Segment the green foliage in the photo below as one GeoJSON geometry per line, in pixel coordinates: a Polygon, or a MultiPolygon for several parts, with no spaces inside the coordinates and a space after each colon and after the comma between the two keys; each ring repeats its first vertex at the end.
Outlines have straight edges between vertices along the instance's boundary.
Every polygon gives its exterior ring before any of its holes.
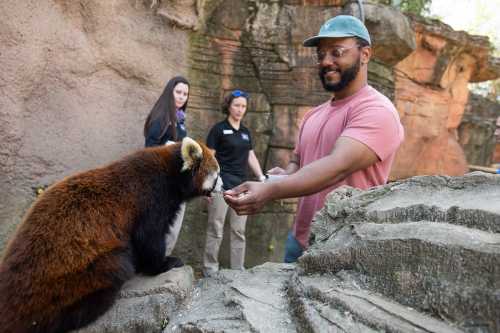
{"type": "Polygon", "coordinates": [[[428,14],[429,10],[432,0],[390,0],[390,4],[395,7],[399,8],[401,11],[415,14],[419,15],[423,15],[428,14]]]}

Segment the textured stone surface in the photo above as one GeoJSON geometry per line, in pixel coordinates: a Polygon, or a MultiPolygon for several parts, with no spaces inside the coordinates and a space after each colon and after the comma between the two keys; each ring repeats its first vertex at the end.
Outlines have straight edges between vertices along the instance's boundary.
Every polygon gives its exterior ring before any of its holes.
{"type": "Polygon", "coordinates": [[[296,314],[300,329],[297,331],[328,332],[429,332],[441,333],[464,332],[453,326],[390,300],[365,288],[362,276],[343,271],[336,275],[327,274],[295,275],[288,283],[288,294],[293,314],[296,314]]]}
{"type": "Polygon", "coordinates": [[[437,174],[460,175],[467,171],[467,164],[464,153],[456,141],[456,129],[460,122],[468,97],[467,83],[475,69],[476,63],[472,57],[443,36],[431,34],[420,23],[415,23],[416,31],[417,49],[405,59],[396,65],[396,106],[406,130],[406,136],[395,161],[392,177],[398,179],[420,174],[437,174]]]}
{"type": "Polygon", "coordinates": [[[174,311],[189,295],[193,287],[193,270],[188,266],[184,266],[153,277],[136,276],[125,284],[120,293],[116,302],[113,307],[95,322],[84,328],[73,332],[86,333],[122,333],[147,332],[156,333],[161,331],[165,327],[174,311]]]}
{"type": "Polygon", "coordinates": [[[406,131],[406,138],[399,151],[393,167],[392,178],[399,179],[421,174],[436,174],[461,175],[468,170],[466,157],[457,140],[457,129],[460,124],[468,99],[468,83],[483,79],[486,76],[498,77],[500,71],[496,66],[488,67],[485,63],[498,61],[491,58],[487,38],[469,35],[464,32],[453,31],[449,26],[435,20],[423,20],[413,16],[412,23],[415,32],[417,49],[395,66],[395,103],[406,131]]]}
{"type": "MultiPolygon", "coordinates": [[[[415,35],[408,18],[396,9],[394,7],[381,5],[374,2],[365,1],[364,6],[365,24],[370,34],[373,46],[373,51],[375,58],[379,61],[391,66],[396,65],[399,61],[407,56],[416,48],[415,35]]],[[[350,1],[344,8],[344,12],[359,17],[359,6],[357,1],[350,1]]]]}
{"type": "Polygon", "coordinates": [[[500,119],[500,104],[491,101],[479,95],[471,95],[463,116],[462,121],[458,129],[459,143],[464,149],[468,163],[475,165],[489,166],[494,162],[498,162],[495,159],[495,152],[497,144],[497,119],[500,119]]]}
{"type": "Polygon", "coordinates": [[[20,2],[7,0],[0,3],[0,42],[2,46],[0,57],[0,130],[0,243],[4,243],[5,239],[24,213],[34,198],[34,187],[47,185],[77,171],[99,166],[143,146],[142,128],[144,120],[168,78],[175,74],[185,74],[187,65],[188,34],[165,23],[145,1],[26,1],[20,2]]]}
{"type": "Polygon", "coordinates": [[[273,332],[295,332],[295,326],[287,310],[287,303],[283,291],[284,282],[293,273],[294,265],[267,263],[247,271],[222,270],[214,277],[200,280],[193,292],[193,299],[173,317],[163,332],[273,332]]]}
{"type": "Polygon", "coordinates": [[[373,288],[405,305],[444,316],[454,322],[490,322],[490,327],[496,329],[499,323],[495,323],[500,305],[500,301],[495,294],[499,290],[500,272],[494,268],[500,264],[500,235],[444,223],[420,221],[394,224],[376,224],[372,223],[354,224],[340,230],[324,244],[323,249],[316,252],[312,249],[301,261],[307,272],[333,272],[345,269],[352,269],[370,276],[370,283],[373,288]]]}
{"type": "Polygon", "coordinates": [[[416,177],[365,191],[344,187],[330,193],[325,206],[316,216],[313,226],[314,243],[299,259],[298,265],[268,263],[246,271],[234,271],[224,270],[212,277],[200,280],[191,299],[175,314],[164,332],[433,332],[499,332],[500,325],[500,208],[493,204],[500,200],[500,176],[477,172],[461,177],[440,177],[436,176],[416,177]]]}
{"type": "MultiPolygon", "coordinates": [[[[449,47],[443,52],[439,52],[441,59],[438,61],[442,64],[446,64],[446,58],[450,59],[450,56],[459,49],[463,52],[473,57],[477,63],[477,67],[472,71],[471,82],[480,82],[494,79],[499,77],[500,73],[500,58],[494,57],[491,53],[491,45],[488,37],[484,36],[470,35],[464,31],[456,31],[446,24],[434,19],[427,19],[415,16],[411,16],[414,24],[414,30],[424,32],[429,35],[438,36],[445,40],[449,47]]],[[[446,67],[440,67],[444,70],[446,67]]],[[[432,46],[429,51],[433,50],[432,46]]]]}
{"type": "Polygon", "coordinates": [[[461,177],[416,177],[364,192],[349,188],[343,188],[331,193],[326,206],[317,216],[313,228],[315,243],[300,260],[300,264],[307,273],[323,272],[328,273],[351,270],[366,276],[365,282],[372,289],[403,304],[448,320],[471,332],[475,326],[482,332],[495,332],[500,328],[499,315],[500,304],[499,291],[500,272],[497,268],[500,262],[500,208],[492,203],[500,200],[500,176],[477,172],[461,177]]]}

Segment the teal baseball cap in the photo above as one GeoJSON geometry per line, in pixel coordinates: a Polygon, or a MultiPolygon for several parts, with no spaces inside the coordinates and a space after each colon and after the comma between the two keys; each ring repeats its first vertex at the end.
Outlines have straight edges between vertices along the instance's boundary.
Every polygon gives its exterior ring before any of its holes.
{"type": "Polygon", "coordinates": [[[358,37],[363,39],[371,45],[371,40],[367,29],[361,21],[355,17],[350,15],[338,15],[325,22],[321,27],[318,35],[306,39],[302,44],[306,47],[316,47],[321,39],[328,38],[351,37],[358,37]]]}

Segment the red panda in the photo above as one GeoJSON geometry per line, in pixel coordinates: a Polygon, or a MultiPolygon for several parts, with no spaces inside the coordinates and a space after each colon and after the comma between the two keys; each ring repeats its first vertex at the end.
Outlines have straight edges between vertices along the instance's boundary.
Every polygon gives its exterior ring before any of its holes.
{"type": "Polygon", "coordinates": [[[180,259],[165,255],[165,237],[182,202],[196,196],[209,195],[217,182],[219,167],[212,151],[204,145],[186,137],[182,142],[173,145],[144,149],[106,166],[71,176],[53,185],[38,198],[27,213],[7,246],[0,264],[0,331],[5,333],[64,332],[85,326],[99,317],[113,304],[116,295],[124,282],[138,272],[150,275],[155,275],[183,265],[180,259]]]}

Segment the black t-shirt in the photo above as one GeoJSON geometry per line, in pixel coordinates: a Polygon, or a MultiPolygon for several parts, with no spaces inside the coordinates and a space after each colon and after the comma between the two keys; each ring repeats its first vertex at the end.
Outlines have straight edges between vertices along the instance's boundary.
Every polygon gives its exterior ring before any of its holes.
{"type": "MultiPolygon", "coordinates": [[[[164,135],[160,137],[160,130],[161,126],[159,122],[155,120],[152,124],[149,130],[146,134],[145,143],[145,147],[151,147],[155,146],[164,145],[168,141],[174,141],[172,133],[172,128],[170,125],[164,135]]],[[[181,141],[185,137],[187,136],[187,132],[185,127],[184,120],[180,121],[178,120],[176,124],[177,141],[181,141]]]]}
{"type": "Polygon", "coordinates": [[[247,177],[248,156],[251,149],[252,151],[252,142],[249,130],[241,124],[238,130],[232,127],[227,119],[213,126],[208,135],[207,140],[207,146],[216,151],[216,157],[221,169],[221,176],[223,183],[223,187],[226,191],[246,181],[247,177]]]}

